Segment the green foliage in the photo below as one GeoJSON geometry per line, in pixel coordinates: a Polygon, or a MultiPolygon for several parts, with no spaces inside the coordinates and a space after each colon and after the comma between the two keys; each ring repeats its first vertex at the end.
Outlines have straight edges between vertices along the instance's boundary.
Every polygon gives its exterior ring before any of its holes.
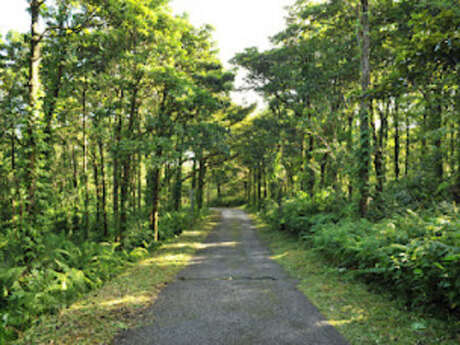
{"type": "Polygon", "coordinates": [[[238,196],[222,196],[224,197],[214,199],[210,201],[209,206],[214,207],[237,207],[245,205],[247,201],[244,197],[238,196]]]}
{"type": "Polygon", "coordinates": [[[332,191],[325,191],[310,197],[308,193],[300,192],[294,198],[290,198],[283,202],[281,206],[273,202],[265,204],[265,220],[274,226],[297,235],[307,232],[315,225],[333,222],[337,222],[341,216],[340,210],[343,210],[344,202],[337,199],[332,191]]]}
{"type": "Polygon", "coordinates": [[[345,220],[338,223],[317,226],[309,233],[304,234],[303,238],[310,241],[312,245],[345,269],[353,270],[356,274],[371,282],[378,283],[391,290],[412,306],[440,307],[453,311],[458,310],[460,303],[460,223],[458,219],[458,210],[452,206],[446,213],[432,214],[426,213],[418,214],[409,210],[405,215],[397,216],[375,223],[362,220],[358,222],[345,220]]]}
{"type": "MultiPolygon", "coordinates": [[[[100,287],[106,281],[117,275],[130,264],[144,258],[149,254],[149,250],[155,249],[159,244],[154,242],[147,222],[144,227],[137,228],[133,225],[123,241],[123,246],[118,242],[73,241],[64,233],[57,234],[49,233],[45,237],[40,237],[41,242],[34,241],[34,245],[30,247],[31,252],[25,257],[20,256],[15,258],[9,257],[9,266],[0,266],[0,285],[2,289],[0,297],[0,308],[3,316],[1,321],[0,334],[4,339],[14,339],[17,331],[21,331],[27,328],[39,314],[56,312],[90,290],[100,287]],[[25,258],[33,258],[33,263],[28,265],[25,258]],[[21,262],[24,266],[14,266],[21,262]]],[[[180,233],[198,219],[197,215],[193,216],[186,210],[178,212],[170,212],[163,215],[160,225],[160,232],[162,240],[166,240],[180,233]]],[[[20,248],[15,250],[11,243],[4,243],[0,251],[0,257],[15,251],[20,252],[20,248]]]]}
{"type": "Polygon", "coordinates": [[[409,210],[377,222],[372,222],[368,220],[347,218],[343,211],[336,207],[333,199],[328,199],[326,194],[311,199],[304,194],[286,201],[280,211],[275,203],[264,212],[265,219],[275,227],[294,233],[333,262],[342,270],[351,272],[378,287],[390,291],[412,307],[421,307],[425,309],[458,313],[460,309],[460,227],[457,207],[447,203],[442,204],[432,211],[424,211],[419,213],[409,210]]]}

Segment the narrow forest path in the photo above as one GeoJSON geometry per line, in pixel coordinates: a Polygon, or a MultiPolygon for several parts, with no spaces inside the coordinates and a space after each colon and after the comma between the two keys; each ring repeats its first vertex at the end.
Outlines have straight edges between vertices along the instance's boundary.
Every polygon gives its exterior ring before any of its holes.
{"type": "Polygon", "coordinates": [[[181,272],[176,280],[162,291],[157,301],[147,313],[146,318],[148,325],[139,328],[126,331],[115,339],[114,345],[177,345],[182,344],[219,345],[258,345],[286,344],[319,345],[347,345],[346,341],[333,327],[329,325],[317,310],[296,287],[296,281],[290,278],[279,265],[269,258],[270,254],[269,249],[259,241],[248,217],[243,211],[223,208],[221,222],[207,238],[204,249],[198,251],[190,266],[181,272]]]}

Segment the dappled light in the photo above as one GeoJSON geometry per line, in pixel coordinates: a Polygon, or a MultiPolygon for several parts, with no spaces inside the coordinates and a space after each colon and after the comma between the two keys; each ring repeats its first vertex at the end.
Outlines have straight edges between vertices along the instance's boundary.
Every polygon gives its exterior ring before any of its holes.
{"type": "Polygon", "coordinates": [[[354,321],[352,320],[330,320],[326,321],[326,320],[324,321],[320,321],[315,324],[316,327],[323,327],[332,326],[336,327],[345,325],[350,323],[354,321]]]}

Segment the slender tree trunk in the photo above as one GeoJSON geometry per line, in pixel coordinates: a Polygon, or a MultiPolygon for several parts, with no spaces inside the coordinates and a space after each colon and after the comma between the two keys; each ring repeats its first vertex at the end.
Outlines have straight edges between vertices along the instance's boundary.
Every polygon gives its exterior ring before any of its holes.
{"type": "Polygon", "coordinates": [[[182,157],[182,151],[178,159],[178,165],[176,171],[176,179],[174,187],[173,195],[174,203],[174,210],[178,211],[181,209],[182,193],[182,164],[183,166],[182,157]]]}
{"type": "Polygon", "coordinates": [[[367,214],[368,209],[369,187],[369,168],[370,156],[369,113],[370,101],[368,92],[370,84],[370,38],[369,11],[368,0],[361,0],[361,15],[362,37],[361,57],[362,79],[362,96],[360,114],[360,144],[359,165],[358,174],[359,178],[360,194],[359,208],[360,214],[364,218],[367,214]]]}
{"type": "MultiPolygon", "coordinates": [[[[460,201],[460,126],[457,122],[457,156],[456,163],[457,167],[456,168],[456,182],[454,186],[454,189],[453,193],[454,195],[454,199],[459,205],[460,201]]],[[[460,109],[456,109],[457,113],[457,116],[460,116],[460,109]]]]}
{"type": "MultiPolygon", "coordinates": [[[[372,130],[374,143],[374,165],[376,174],[377,184],[377,193],[380,194],[383,192],[383,188],[385,176],[384,177],[383,154],[383,140],[385,124],[385,118],[383,110],[379,109],[380,119],[380,127],[378,136],[376,126],[374,122],[374,115],[371,116],[372,120],[371,121],[372,130]]],[[[371,107],[371,114],[373,114],[373,111],[371,107]]]]}
{"type": "MultiPolygon", "coordinates": [[[[150,179],[149,183],[151,184],[152,197],[150,215],[150,227],[154,235],[154,241],[156,242],[160,240],[159,231],[159,206],[161,186],[160,187],[161,169],[160,165],[152,168],[150,174],[150,179]]],[[[161,150],[156,151],[156,157],[160,158],[162,154],[161,150]]]]}
{"type": "Polygon", "coordinates": [[[86,100],[86,96],[87,90],[85,85],[82,95],[82,118],[83,140],[82,144],[83,158],[83,165],[82,169],[83,175],[82,177],[84,189],[84,210],[83,225],[84,229],[85,239],[87,239],[89,235],[89,204],[88,167],[88,154],[87,131],[87,115],[86,100]]]}
{"type": "MultiPolygon", "coordinates": [[[[119,202],[120,180],[120,165],[119,160],[120,148],[122,125],[122,121],[121,110],[118,111],[117,114],[115,129],[115,151],[113,154],[113,213],[114,227],[118,235],[120,231],[119,224],[120,226],[119,211],[119,202]]],[[[123,99],[123,91],[121,91],[120,101],[123,99]]]]}
{"type": "Polygon", "coordinates": [[[408,176],[408,173],[410,165],[410,146],[411,142],[410,135],[410,121],[409,114],[406,114],[406,146],[405,165],[405,176],[408,176]]]}
{"type": "Polygon", "coordinates": [[[92,158],[93,171],[94,181],[96,192],[96,228],[99,229],[101,222],[101,207],[102,201],[101,203],[102,198],[101,193],[101,187],[99,179],[99,172],[97,154],[95,145],[93,146],[92,155],[93,160],[92,158]]]}
{"type": "Polygon", "coordinates": [[[107,204],[107,191],[106,184],[105,169],[104,148],[103,143],[101,138],[98,138],[98,142],[100,161],[101,182],[102,184],[102,206],[101,204],[103,219],[103,227],[104,237],[107,238],[108,236],[108,229],[107,204]]]}
{"type": "Polygon", "coordinates": [[[247,180],[244,183],[246,195],[246,199],[248,204],[250,205],[251,204],[250,195],[250,175],[251,177],[250,171],[247,176],[247,180]]]}
{"type": "MultiPolygon", "coordinates": [[[[353,114],[351,111],[348,117],[348,127],[347,144],[347,148],[349,153],[351,153],[353,149],[353,114]]],[[[353,191],[353,173],[351,170],[349,174],[348,193],[348,197],[350,201],[352,199],[353,191]]]]}
{"type": "Polygon", "coordinates": [[[78,187],[78,164],[76,154],[75,146],[73,144],[72,147],[72,158],[73,176],[73,187],[76,191],[78,187]]]}
{"type": "Polygon", "coordinates": [[[268,197],[268,192],[267,188],[268,190],[267,181],[267,176],[266,169],[264,169],[263,174],[263,181],[264,197],[265,201],[268,197]]]}
{"type": "Polygon", "coordinates": [[[256,206],[258,205],[258,200],[257,195],[258,197],[257,190],[257,168],[254,168],[253,173],[253,205],[256,206]]]}
{"type": "Polygon", "coordinates": [[[258,202],[257,206],[259,210],[261,209],[262,199],[262,171],[260,163],[259,164],[257,168],[257,194],[258,202]]]}
{"type": "Polygon", "coordinates": [[[199,161],[198,185],[197,200],[197,205],[199,211],[203,208],[204,192],[205,181],[206,171],[206,162],[202,157],[199,161]]]}
{"type": "Polygon", "coordinates": [[[399,158],[400,152],[400,131],[399,112],[399,108],[397,99],[395,104],[394,121],[394,127],[395,131],[394,140],[394,171],[396,179],[397,180],[399,179],[400,173],[400,168],[399,164],[400,164],[399,158]]]}
{"type": "Polygon", "coordinates": [[[142,208],[142,181],[141,177],[142,171],[142,157],[140,153],[138,155],[138,164],[137,175],[138,173],[137,180],[137,207],[140,212],[142,208]]]}
{"type": "Polygon", "coordinates": [[[197,163],[196,157],[195,156],[193,160],[192,175],[191,187],[190,196],[191,209],[193,216],[195,213],[196,199],[197,171],[197,167],[196,169],[197,163]]]}

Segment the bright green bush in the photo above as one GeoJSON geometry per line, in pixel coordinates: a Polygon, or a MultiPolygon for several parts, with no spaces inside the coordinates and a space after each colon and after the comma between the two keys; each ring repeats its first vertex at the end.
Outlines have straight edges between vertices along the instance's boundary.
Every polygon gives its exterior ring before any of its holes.
{"type": "Polygon", "coordinates": [[[460,306],[460,223],[457,211],[442,215],[420,215],[410,211],[405,216],[396,216],[377,223],[362,220],[358,221],[345,220],[335,224],[331,223],[314,227],[312,231],[304,234],[303,238],[311,242],[313,246],[329,257],[340,267],[352,270],[357,274],[372,282],[377,282],[392,289],[394,293],[402,297],[413,306],[425,305],[441,306],[451,310],[458,310],[460,306]]]}
{"type": "MultiPolygon", "coordinates": [[[[14,339],[17,332],[26,329],[39,314],[56,312],[89,290],[99,287],[106,281],[118,274],[128,265],[143,258],[149,254],[149,250],[154,249],[158,244],[153,242],[153,236],[147,225],[133,222],[129,229],[121,242],[98,242],[94,240],[81,241],[78,237],[73,239],[68,233],[49,231],[36,236],[31,236],[33,229],[29,229],[16,233],[5,231],[0,237],[0,342],[14,339]]],[[[163,213],[160,224],[160,233],[163,240],[180,233],[196,219],[187,211],[163,213]]]]}
{"type": "Polygon", "coordinates": [[[301,192],[294,198],[283,201],[281,207],[274,202],[267,202],[264,206],[264,210],[265,220],[277,228],[299,235],[311,229],[314,225],[338,221],[340,217],[339,213],[341,201],[336,199],[334,194],[330,191],[324,191],[311,197],[306,193],[301,192]]]}
{"type": "Polygon", "coordinates": [[[310,245],[325,255],[342,270],[350,271],[368,281],[388,289],[414,307],[421,306],[425,308],[443,308],[452,312],[460,312],[460,220],[457,207],[446,203],[440,205],[434,210],[417,213],[410,210],[376,222],[364,219],[356,219],[344,217],[344,213],[330,205],[327,194],[310,198],[305,195],[300,195],[293,199],[284,202],[281,210],[275,203],[267,208],[264,214],[265,219],[274,227],[297,234],[310,245]]]}

